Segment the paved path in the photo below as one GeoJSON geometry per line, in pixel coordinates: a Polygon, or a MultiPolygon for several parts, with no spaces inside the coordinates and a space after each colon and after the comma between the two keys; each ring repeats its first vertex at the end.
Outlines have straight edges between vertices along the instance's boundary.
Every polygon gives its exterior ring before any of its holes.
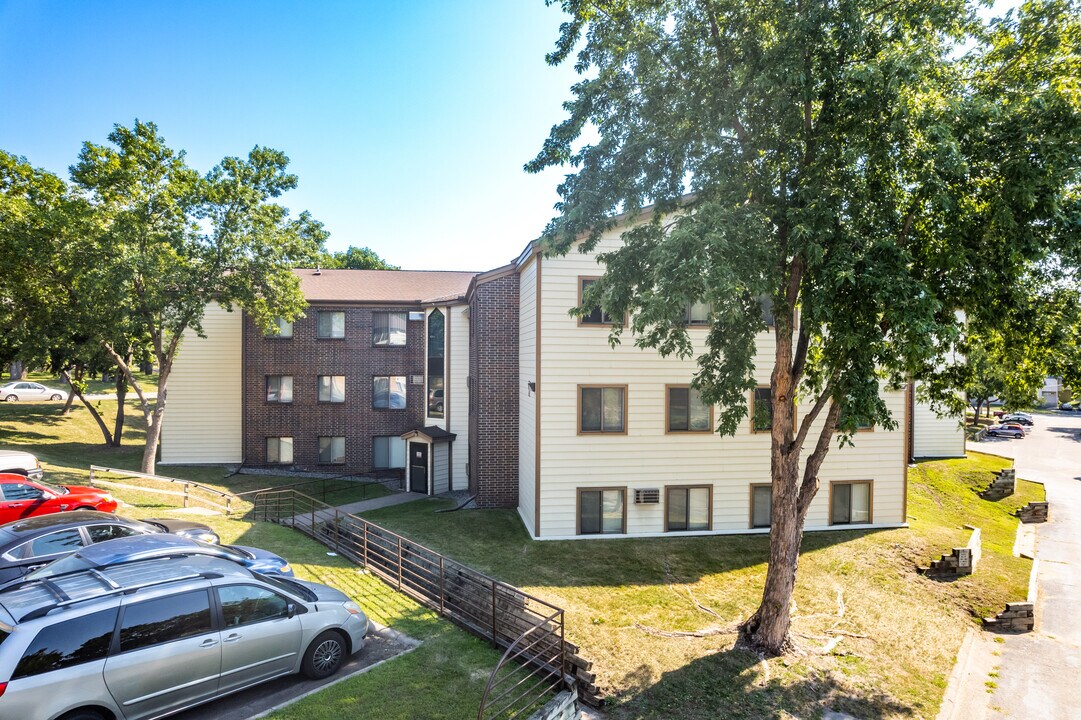
{"type": "Polygon", "coordinates": [[[1034,433],[1023,440],[996,440],[968,444],[970,449],[1014,458],[1019,478],[1044,482],[1050,506],[1050,522],[1039,527],[1037,551],[1039,562],[1035,633],[1020,635],[1001,635],[1005,643],[995,643],[992,633],[975,633],[959,656],[960,683],[953,707],[944,707],[939,719],[974,720],[1081,720],[1081,512],[1081,414],[1062,412],[1036,416],[1034,433]],[[998,685],[989,692],[988,680],[998,685]]]}
{"type": "Polygon", "coordinates": [[[377,498],[346,504],[332,508],[294,515],[292,523],[295,527],[306,528],[311,528],[314,519],[316,524],[323,522],[331,522],[341,514],[356,514],[426,498],[425,494],[409,492],[397,492],[377,498]]]}

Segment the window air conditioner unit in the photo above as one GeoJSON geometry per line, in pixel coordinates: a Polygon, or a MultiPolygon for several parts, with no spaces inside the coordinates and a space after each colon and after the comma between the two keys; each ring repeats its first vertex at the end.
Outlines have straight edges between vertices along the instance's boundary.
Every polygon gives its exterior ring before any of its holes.
{"type": "Polygon", "coordinates": [[[423,375],[410,375],[410,385],[424,385],[424,379],[423,375]]]}
{"type": "Polygon", "coordinates": [[[408,314],[408,321],[423,321],[425,318],[425,313],[422,311],[410,311],[408,314]]]}
{"type": "Polygon", "coordinates": [[[660,489],[656,488],[646,488],[642,489],[634,489],[634,504],[659,504],[660,500],[660,489]]]}

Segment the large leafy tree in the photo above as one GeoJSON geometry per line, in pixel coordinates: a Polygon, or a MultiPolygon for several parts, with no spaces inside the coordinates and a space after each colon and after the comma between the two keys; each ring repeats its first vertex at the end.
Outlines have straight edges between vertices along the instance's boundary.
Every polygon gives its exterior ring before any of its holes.
{"type": "Polygon", "coordinates": [[[152,473],[167,403],[169,379],[183,334],[201,333],[205,308],[210,301],[243,308],[255,322],[267,328],[275,316],[293,318],[306,306],[292,267],[315,260],[327,234],[306,212],[292,218],[286,208],[272,201],[296,186],[297,177],[287,172],[288,158],[280,151],[256,146],[245,158],[228,157],[204,176],[187,166],[184,154],[170,148],[153,123],[136,122],[132,128],[117,125],[108,137],[110,145],[85,144],[71,172],[75,185],[84,193],[101,228],[82,244],[88,262],[78,277],[80,302],[95,308],[94,339],[117,365],[136,394],[148,428],[141,470],[152,473]],[[128,327],[146,337],[159,370],[157,399],[148,398],[132,371],[132,347],[118,345],[112,327],[128,327]]]}
{"type": "Polygon", "coordinates": [[[941,368],[963,332],[954,310],[966,309],[973,317],[994,312],[1002,294],[1038,260],[1076,253],[1079,212],[1067,199],[1077,186],[1081,112],[1078,7],[1069,0],[1028,2],[1019,15],[983,24],[971,3],[960,0],[802,2],[795,0],[560,0],[568,18],[548,62],[556,65],[573,57],[583,79],[574,86],[566,120],[555,127],[527,171],[569,164],[556,217],[543,234],[549,252],[590,251],[625,212],[621,248],[599,256],[606,272],[584,297],[584,306],[599,304],[612,316],[628,315],[636,344],[698,360],[694,383],[707,401],[720,405],[718,432],[733,433],[746,413],[757,339],[765,329],[759,298],[769,298],[776,318],[773,333],[771,462],[773,510],[768,568],[760,607],[742,626],[741,641],[770,654],[789,648],[790,609],[804,520],[819,486],[819,470],[835,439],[845,441],[862,422],[895,428],[882,396],[883,387],[921,377],[931,399],[960,406],[941,368]],[[692,346],[683,321],[688,302],[710,303],[710,328],[703,347],[692,346]],[[596,143],[577,146],[586,129],[596,130],[596,143]]]}
{"type": "Polygon", "coordinates": [[[112,432],[95,406],[85,398],[85,373],[112,370],[115,365],[95,339],[95,332],[108,333],[111,343],[130,355],[144,349],[137,328],[114,317],[103,323],[102,315],[81,290],[82,273],[95,259],[85,253],[87,240],[101,230],[89,204],[56,175],[32,167],[26,160],[0,151],[0,262],[6,271],[0,275],[0,335],[3,348],[0,353],[9,358],[20,358],[55,371],[67,380],[72,391],[65,413],[77,396],[95,420],[107,445],[119,445],[122,436],[126,380],[117,382],[117,411],[112,432]]]}
{"type": "Polygon", "coordinates": [[[397,270],[401,267],[389,263],[368,247],[359,248],[354,246],[349,246],[347,250],[326,254],[322,261],[322,266],[328,268],[382,270],[397,270]]]}

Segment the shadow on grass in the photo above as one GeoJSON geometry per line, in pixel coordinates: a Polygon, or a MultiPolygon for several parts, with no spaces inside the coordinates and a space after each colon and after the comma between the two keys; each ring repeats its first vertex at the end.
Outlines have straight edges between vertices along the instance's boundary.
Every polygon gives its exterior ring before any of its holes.
{"type": "Polygon", "coordinates": [[[763,672],[758,656],[745,650],[730,649],[700,658],[655,679],[650,668],[644,665],[624,677],[622,685],[629,688],[630,697],[623,703],[618,703],[611,713],[612,718],[673,718],[676,712],[682,720],[703,720],[721,717],[767,719],[814,717],[826,710],[841,711],[865,720],[880,718],[913,716],[915,710],[873,690],[859,690],[847,685],[831,674],[816,672],[807,677],[785,676],[783,666],[774,665],[773,675],[763,672]]]}
{"type": "MultiPolygon", "coordinates": [[[[509,510],[466,510],[437,514],[438,509],[453,507],[452,500],[421,500],[361,514],[364,518],[500,580],[516,586],[578,587],[585,586],[615,587],[668,584],[672,582],[695,582],[704,576],[766,565],[770,540],[767,534],[681,537],[531,541],[516,512],[509,510]]],[[[806,533],[801,547],[804,554],[888,530],[847,531],[806,533]]]]}

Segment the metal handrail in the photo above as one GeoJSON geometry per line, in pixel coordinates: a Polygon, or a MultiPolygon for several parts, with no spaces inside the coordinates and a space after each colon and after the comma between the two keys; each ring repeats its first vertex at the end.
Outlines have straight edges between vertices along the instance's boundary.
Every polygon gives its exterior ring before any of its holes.
{"type": "MultiPolygon", "coordinates": [[[[560,610],[539,621],[523,632],[508,646],[493,670],[483,692],[478,712],[478,720],[485,720],[485,714],[488,708],[490,694],[497,681],[499,670],[509,662],[522,655],[525,649],[520,649],[512,654],[520,643],[530,634],[553,622],[564,611],[560,610]]],[[[541,667],[542,670],[547,670],[562,683],[565,673],[565,645],[562,633],[563,624],[559,622],[560,632],[560,667],[557,676],[554,669],[541,667]]],[[[525,679],[495,698],[502,699],[507,693],[525,681],[525,679]]],[[[555,635],[551,630],[545,630],[545,634],[555,635]]],[[[506,711],[507,707],[500,709],[501,713],[506,711]]],[[[533,676],[532,672],[526,679],[533,676]]],[[[535,645],[538,640],[530,644],[535,645]]]]}
{"type": "MultiPolygon", "coordinates": [[[[524,597],[548,608],[562,612],[562,608],[529,594],[516,587],[498,580],[451,558],[446,558],[474,575],[508,591],[524,597]]],[[[409,544],[410,548],[424,551],[441,558],[445,557],[440,553],[410,539],[350,513],[343,513],[339,513],[336,517],[349,519],[375,529],[384,536],[390,536],[391,540],[402,541],[409,544]]],[[[298,491],[290,489],[280,491],[291,494],[316,505],[323,506],[317,512],[336,512],[337,508],[298,491]]],[[[293,516],[306,515],[311,514],[306,511],[302,513],[293,513],[293,516]]],[[[279,490],[270,490],[263,494],[277,494],[279,490]]]]}
{"type": "Polygon", "coordinates": [[[190,496],[188,488],[193,487],[225,499],[224,509],[228,513],[232,512],[232,502],[241,500],[237,495],[219,490],[194,481],[103,466],[91,465],[89,475],[89,486],[94,487],[94,472],[101,472],[152,480],[180,484],[186,489],[181,493],[175,493],[154,488],[139,488],[150,493],[157,492],[161,494],[175,494],[183,496],[185,500],[185,507],[189,496],[200,501],[222,509],[221,505],[197,496],[190,496]]]}
{"type": "Polygon", "coordinates": [[[490,703],[500,702],[499,716],[516,707],[531,706],[556,688],[573,686],[575,680],[566,674],[568,660],[563,609],[447,557],[408,538],[291,488],[273,488],[257,493],[253,500],[253,518],[268,521],[287,520],[292,526],[361,565],[390,586],[415,599],[474,634],[506,649],[487,682],[478,717],[483,720],[490,703]],[[515,670],[503,677],[519,680],[491,698],[492,689],[500,685],[499,673],[513,661],[527,672],[523,678],[515,670]],[[528,683],[532,683],[504,704],[504,699],[528,683]],[[529,627],[515,636],[510,635],[528,623],[529,627]],[[539,632],[540,637],[528,637],[539,632]]]}

